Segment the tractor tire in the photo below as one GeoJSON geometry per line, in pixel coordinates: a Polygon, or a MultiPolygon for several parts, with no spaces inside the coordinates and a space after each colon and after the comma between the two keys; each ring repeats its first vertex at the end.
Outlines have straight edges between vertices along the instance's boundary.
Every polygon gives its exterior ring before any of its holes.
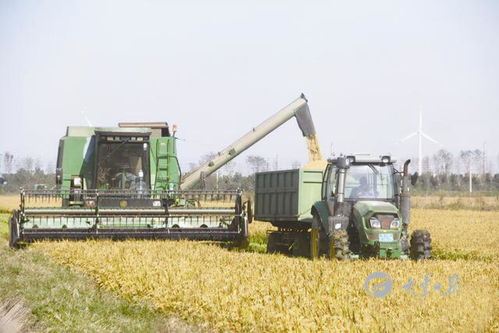
{"type": "Polygon", "coordinates": [[[347,230],[339,230],[334,232],[331,236],[331,256],[334,253],[335,258],[340,261],[349,260],[350,258],[349,240],[347,230]]]}
{"type": "Polygon", "coordinates": [[[430,233],[426,230],[417,230],[412,233],[410,243],[410,255],[411,259],[417,260],[428,259],[432,258],[431,249],[432,251],[431,237],[430,233]]]}
{"type": "Polygon", "coordinates": [[[313,217],[314,221],[313,225],[315,226],[311,229],[310,236],[310,250],[309,258],[314,259],[321,257],[329,257],[330,249],[330,241],[326,231],[323,226],[318,215],[314,214],[313,217]]]}
{"type": "Polygon", "coordinates": [[[408,235],[403,235],[400,240],[402,254],[403,253],[409,256],[410,252],[410,245],[409,240],[407,236],[408,235]]]}
{"type": "Polygon", "coordinates": [[[18,241],[20,237],[19,232],[19,227],[18,216],[17,212],[13,212],[13,214],[9,221],[9,245],[10,247],[15,249],[19,248],[18,241]]]}
{"type": "Polygon", "coordinates": [[[309,252],[310,254],[309,258],[313,260],[318,258],[319,257],[320,245],[319,234],[319,230],[316,228],[312,228],[310,232],[310,248],[309,252]]]}

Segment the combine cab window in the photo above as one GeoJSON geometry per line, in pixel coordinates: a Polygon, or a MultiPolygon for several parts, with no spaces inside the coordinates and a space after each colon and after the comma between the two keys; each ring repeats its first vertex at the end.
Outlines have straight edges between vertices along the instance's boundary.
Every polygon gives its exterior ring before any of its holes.
{"type": "Polygon", "coordinates": [[[345,197],[349,199],[378,199],[382,200],[389,199],[393,199],[394,191],[394,187],[391,166],[384,166],[369,164],[365,165],[353,165],[347,170],[345,185],[345,197]]]}
{"type": "Polygon", "coordinates": [[[144,142],[130,142],[128,140],[115,142],[100,142],[98,149],[97,166],[96,171],[97,189],[115,189],[138,190],[145,190],[149,189],[149,162],[148,158],[149,150],[148,143],[144,142]]]}

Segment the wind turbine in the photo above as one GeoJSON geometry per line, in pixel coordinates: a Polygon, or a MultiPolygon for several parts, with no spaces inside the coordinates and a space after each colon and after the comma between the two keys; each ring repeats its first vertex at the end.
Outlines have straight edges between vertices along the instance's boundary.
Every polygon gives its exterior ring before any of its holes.
{"type": "Polygon", "coordinates": [[[439,142],[432,138],[430,136],[423,132],[422,127],[422,113],[420,109],[419,116],[419,126],[417,131],[410,134],[404,138],[399,141],[403,142],[417,135],[418,137],[418,174],[421,175],[422,173],[422,164],[423,160],[422,145],[422,139],[423,137],[428,140],[434,143],[441,145],[439,142]]]}

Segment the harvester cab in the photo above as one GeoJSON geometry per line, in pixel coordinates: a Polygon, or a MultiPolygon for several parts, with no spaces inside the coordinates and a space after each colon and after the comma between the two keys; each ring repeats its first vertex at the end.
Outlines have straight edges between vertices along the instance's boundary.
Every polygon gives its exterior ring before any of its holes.
{"type": "Polygon", "coordinates": [[[415,230],[409,243],[408,227],[410,223],[410,192],[411,178],[408,172],[409,160],[405,162],[403,172],[398,172],[394,167],[395,162],[389,155],[377,156],[359,154],[334,158],[329,160],[323,176],[322,191],[322,200],[314,204],[312,211],[313,218],[311,237],[311,256],[324,255],[342,260],[361,257],[402,258],[426,259],[431,257],[431,236],[426,230],[415,230]]]}

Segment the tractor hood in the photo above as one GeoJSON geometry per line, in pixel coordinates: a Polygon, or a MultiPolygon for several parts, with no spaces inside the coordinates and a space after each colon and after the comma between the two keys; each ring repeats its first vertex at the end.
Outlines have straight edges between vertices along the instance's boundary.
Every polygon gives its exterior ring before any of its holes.
{"type": "Polygon", "coordinates": [[[370,201],[359,201],[353,206],[354,214],[366,218],[370,218],[373,214],[378,213],[394,214],[397,215],[399,214],[398,208],[391,203],[382,201],[374,201],[368,200],[370,201]]]}

